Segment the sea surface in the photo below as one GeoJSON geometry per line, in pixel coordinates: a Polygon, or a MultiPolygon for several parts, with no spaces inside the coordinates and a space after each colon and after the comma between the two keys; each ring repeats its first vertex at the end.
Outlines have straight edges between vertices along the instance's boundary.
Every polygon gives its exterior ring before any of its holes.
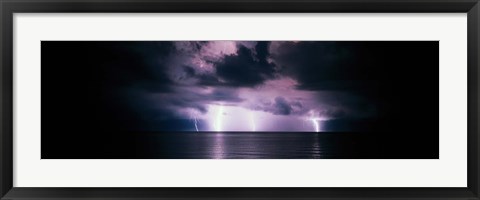
{"type": "MultiPolygon", "coordinates": [[[[60,143],[42,143],[42,159],[438,159],[439,155],[438,146],[438,137],[423,137],[417,132],[399,134],[388,132],[369,133],[361,132],[356,133],[348,132],[327,132],[313,133],[299,132],[295,133],[249,132],[155,132],[105,133],[92,132],[87,134],[65,134],[63,138],[56,138],[60,143]]],[[[45,137],[41,140],[49,141],[45,137]]]]}
{"type": "Polygon", "coordinates": [[[157,133],[143,134],[136,140],[142,146],[141,157],[145,156],[149,158],[163,159],[308,159],[341,158],[349,159],[356,158],[396,158],[398,153],[395,149],[388,148],[393,145],[385,145],[385,141],[380,142],[376,135],[357,133],[263,133],[259,132],[251,133],[200,133],[192,132],[190,133],[157,133]]]}

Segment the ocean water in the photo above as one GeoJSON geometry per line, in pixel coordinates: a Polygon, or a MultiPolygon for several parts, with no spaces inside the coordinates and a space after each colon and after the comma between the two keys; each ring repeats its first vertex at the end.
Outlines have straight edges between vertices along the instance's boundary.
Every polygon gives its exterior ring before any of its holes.
{"type": "Polygon", "coordinates": [[[357,133],[261,133],[257,132],[231,133],[200,133],[192,132],[190,133],[157,133],[143,134],[137,138],[137,144],[141,144],[141,150],[140,157],[162,159],[332,159],[330,158],[339,159],[343,158],[347,159],[362,158],[394,158],[398,157],[398,152],[394,149],[388,147],[393,145],[385,145],[381,143],[376,135],[357,133]]]}
{"type": "MultiPolygon", "coordinates": [[[[249,132],[172,132],[168,133],[162,132],[140,132],[118,133],[93,132],[86,134],[65,134],[56,138],[57,143],[42,143],[42,159],[438,159],[439,154],[438,147],[438,137],[414,132],[409,133],[395,132],[379,132],[375,133],[367,132],[327,132],[313,133],[299,132],[295,133],[249,132]]],[[[41,140],[49,141],[45,137],[41,140]]]]}

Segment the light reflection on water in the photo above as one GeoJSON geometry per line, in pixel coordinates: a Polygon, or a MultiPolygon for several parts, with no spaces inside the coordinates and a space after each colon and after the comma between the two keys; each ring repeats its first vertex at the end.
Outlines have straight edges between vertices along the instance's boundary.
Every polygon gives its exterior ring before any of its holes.
{"type": "Polygon", "coordinates": [[[312,157],[316,159],[319,158],[320,158],[321,150],[319,142],[319,139],[318,134],[314,134],[314,138],[312,147],[313,153],[312,152],[312,157]]]}
{"type": "Polygon", "coordinates": [[[284,133],[280,134],[272,133],[173,133],[169,134],[159,134],[156,140],[162,143],[157,145],[162,146],[161,157],[174,158],[207,159],[269,159],[292,158],[297,159],[316,158],[322,158],[324,150],[319,133],[308,133],[294,134],[284,133]]]}
{"type": "Polygon", "coordinates": [[[224,157],[224,150],[225,146],[224,148],[223,134],[219,133],[215,133],[215,136],[213,148],[213,158],[216,159],[223,159],[224,157]]]}

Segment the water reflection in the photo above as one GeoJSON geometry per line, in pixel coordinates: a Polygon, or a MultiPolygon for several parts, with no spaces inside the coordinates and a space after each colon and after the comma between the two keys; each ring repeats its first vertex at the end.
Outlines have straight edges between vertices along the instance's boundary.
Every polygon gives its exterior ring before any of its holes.
{"type": "Polygon", "coordinates": [[[321,152],[319,140],[319,138],[318,134],[314,134],[313,136],[314,138],[312,148],[313,154],[312,152],[312,157],[316,159],[320,158],[321,152]]]}
{"type": "Polygon", "coordinates": [[[223,159],[224,157],[224,144],[223,135],[225,134],[219,133],[215,133],[214,137],[214,142],[212,152],[213,150],[213,158],[216,159],[223,159]]]}
{"type": "Polygon", "coordinates": [[[322,142],[325,137],[320,133],[239,133],[203,133],[177,133],[161,134],[155,135],[157,141],[156,145],[148,148],[151,149],[157,148],[156,156],[162,158],[181,159],[179,158],[198,159],[282,159],[286,158],[291,159],[312,159],[323,158],[322,154],[329,148],[330,142],[322,142]]]}
{"type": "Polygon", "coordinates": [[[189,155],[195,158],[226,159],[257,159],[288,158],[321,158],[322,150],[318,133],[294,134],[251,133],[209,133],[205,134],[197,134],[182,136],[188,138],[188,143],[194,143],[197,147],[194,152],[189,148],[174,150],[180,152],[185,151],[189,155]]]}
{"type": "MultiPolygon", "coordinates": [[[[258,132],[246,132],[208,133],[202,132],[164,133],[150,132],[152,133],[137,133],[134,137],[128,134],[128,139],[133,141],[119,149],[119,152],[111,152],[124,158],[135,159],[250,159],[401,159],[421,158],[438,159],[438,155],[434,154],[428,154],[422,151],[418,152],[415,149],[399,147],[400,143],[394,139],[387,142],[381,138],[384,134],[356,133],[330,133],[326,132],[316,133],[280,133],[258,132]]],[[[427,148],[425,151],[432,148],[427,148]]]]}

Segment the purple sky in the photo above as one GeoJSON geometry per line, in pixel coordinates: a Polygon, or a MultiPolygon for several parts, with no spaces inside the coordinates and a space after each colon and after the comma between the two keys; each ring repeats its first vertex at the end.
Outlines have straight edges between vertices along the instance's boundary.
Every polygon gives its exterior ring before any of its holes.
{"type": "MultiPolygon", "coordinates": [[[[166,115],[156,115],[154,120],[187,119],[195,125],[195,129],[187,129],[194,131],[303,131],[311,132],[322,131],[322,125],[324,121],[345,117],[352,118],[363,118],[375,115],[375,106],[364,97],[340,90],[330,88],[320,89],[311,89],[306,86],[315,86],[316,82],[304,77],[304,74],[329,72],[315,69],[331,67],[331,63],[348,56],[345,48],[338,47],[333,43],[311,42],[289,42],[277,41],[260,43],[247,41],[231,41],[187,42],[177,41],[173,45],[166,54],[158,57],[156,61],[158,65],[164,67],[156,69],[168,76],[168,92],[150,92],[146,95],[142,94],[153,105],[153,109],[158,109],[170,114],[166,115]],[[326,63],[324,67],[314,62],[312,66],[302,67],[303,61],[319,59],[326,63]],[[304,58],[295,58],[295,54],[304,51],[312,51],[304,58]]],[[[339,85],[346,80],[328,82],[328,76],[322,76],[327,78],[326,85],[339,85]]],[[[159,43],[160,47],[167,44],[159,43]]]]}

